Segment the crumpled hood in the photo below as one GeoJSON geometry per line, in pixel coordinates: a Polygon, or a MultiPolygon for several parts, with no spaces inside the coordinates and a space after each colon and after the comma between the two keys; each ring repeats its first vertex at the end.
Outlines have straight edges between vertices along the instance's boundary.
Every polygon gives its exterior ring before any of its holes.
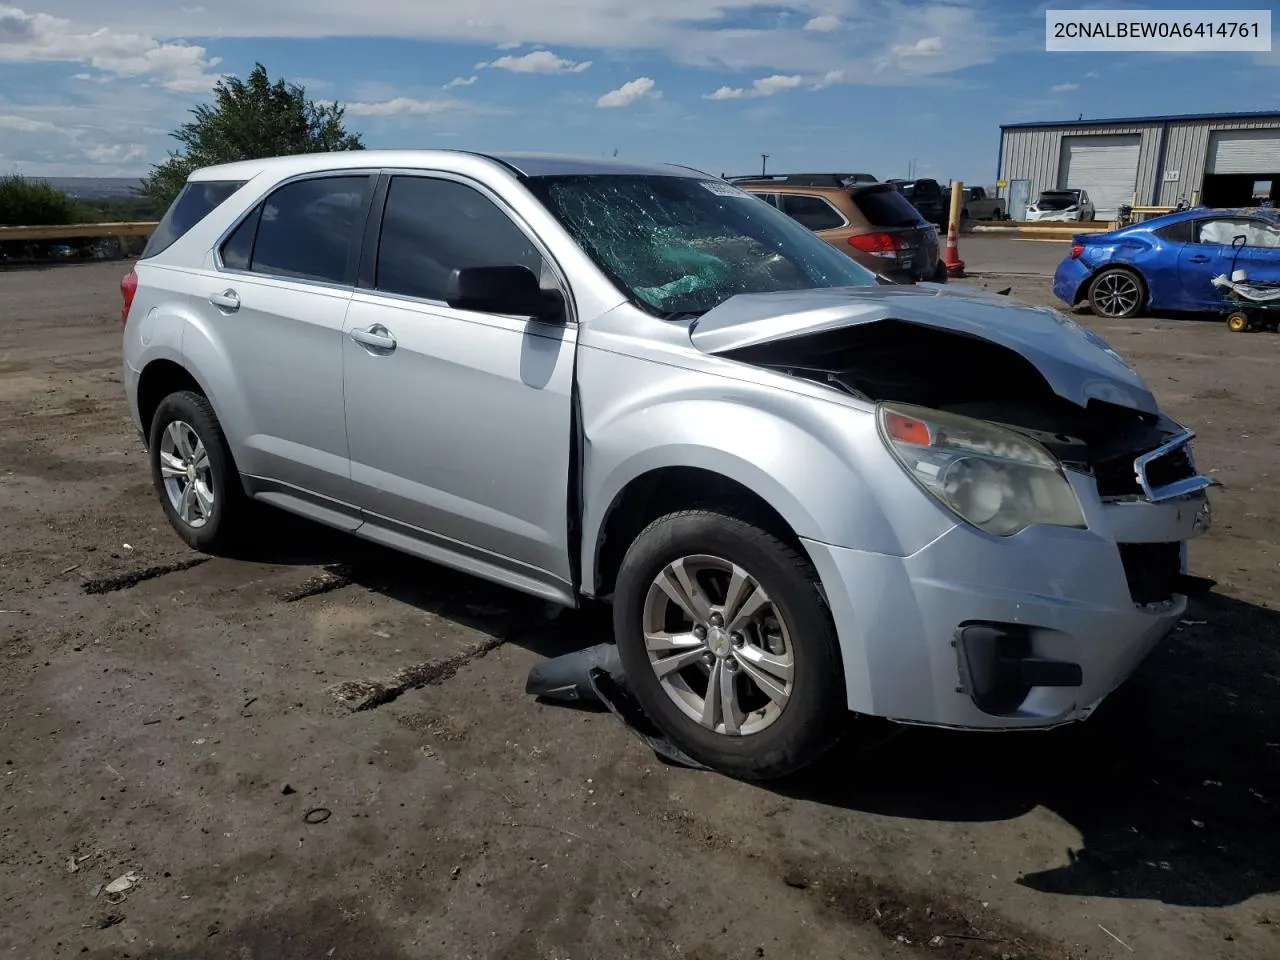
{"type": "Polygon", "coordinates": [[[694,321],[689,329],[693,346],[707,354],[726,354],[746,348],[886,320],[913,323],[983,339],[1015,351],[1034,365],[1056,394],[1082,407],[1093,399],[1150,413],[1159,412],[1155,398],[1137,373],[1101,339],[1055,309],[1030,305],[985,291],[930,284],[910,286],[849,287],[734,296],[694,321]]]}

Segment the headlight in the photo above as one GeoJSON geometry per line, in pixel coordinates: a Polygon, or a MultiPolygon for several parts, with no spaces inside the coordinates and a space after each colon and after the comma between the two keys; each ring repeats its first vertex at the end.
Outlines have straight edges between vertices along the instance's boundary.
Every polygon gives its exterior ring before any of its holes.
{"type": "Polygon", "coordinates": [[[1056,458],[1034,440],[994,424],[926,408],[900,404],[881,404],[877,410],[881,438],[912,479],[966,522],[996,536],[1010,536],[1035,523],[1080,528],[1086,527],[1080,505],[1056,458]]]}

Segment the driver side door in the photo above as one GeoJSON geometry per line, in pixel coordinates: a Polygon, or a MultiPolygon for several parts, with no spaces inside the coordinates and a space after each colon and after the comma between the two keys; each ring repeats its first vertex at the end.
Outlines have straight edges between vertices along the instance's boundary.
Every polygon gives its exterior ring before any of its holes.
{"type": "Polygon", "coordinates": [[[358,287],[348,309],[343,337],[346,415],[353,491],[366,522],[361,534],[553,598],[572,597],[568,542],[568,480],[571,434],[571,403],[577,330],[573,322],[550,323],[452,308],[445,301],[445,283],[455,267],[523,264],[542,277],[544,286],[561,286],[544,248],[498,197],[477,184],[449,174],[408,172],[389,175],[374,202],[358,287]]]}
{"type": "MultiPolygon", "coordinates": [[[[1236,236],[1248,235],[1251,229],[1251,222],[1248,218],[1220,216],[1195,220],[1191,241],[1182,248],[1179,257],[1179,277],[1182,289],[1182,302],[1185,309],[1216,309],[1223,304],[1222,294],[1211,282],[1214,277],[1221,275],[1230,277],[1236,253],[1231,244],[1236,236]]],[[[1242,266],[1246,255],[1242,249],[1240,259],[1242,266]]]]}

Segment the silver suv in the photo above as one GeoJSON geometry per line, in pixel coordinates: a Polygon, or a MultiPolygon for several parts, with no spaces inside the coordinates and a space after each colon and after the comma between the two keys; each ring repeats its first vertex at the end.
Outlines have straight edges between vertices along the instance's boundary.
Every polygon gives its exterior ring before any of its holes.
{"type": "Polygon", "coordinates": [[[1047,727],[1084,717],[1127,676],[1184,612],[1185,543],[1208,525],[1207,480],[1193,469],[1188,432],[1162,415],[1141,378],[1102,342],[1058,312],[950,285],[887,285],[790,218],[720,179],[682,167],[538,156],[435,151],[334,153],[245,162],[195,172],[123,284],[125,386],[162,505],[174,528],[194,548],[214,552],[246,534],[247,502],[253,499],[569,607],[593,597],[612,601],[616,641],[629,685],[653,721],[694,759],[739,777],[782,776],[813,760],[838,737],[847,711],[918,723],[982,729],[1047,727]]]}

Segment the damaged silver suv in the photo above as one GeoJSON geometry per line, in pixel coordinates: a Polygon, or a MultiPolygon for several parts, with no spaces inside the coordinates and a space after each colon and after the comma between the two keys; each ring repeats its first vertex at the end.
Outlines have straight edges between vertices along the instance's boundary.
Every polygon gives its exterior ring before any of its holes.
{"type": "Polygon", "coordinates": [[[1143,381],[1108,346],[1059,313],[957,286],[886,284],[779,211],[717,178],[685,168],[536,155],[365,151],[251,161],[195,172],[123,284],[125,385],[164,512],[192,547],[215,552],[244,534],[250,498],[569,607],[592,597],[612,600],[616,641],[629,686],[653,722],[691,757],[736,777],[778,777],[813,761],[836,739],[846,712],[966,729],[1044,728],[1083,718],[1128,675],[1184,612],[1185,543],[1208,526],[1207,480],[1194,470],[1188,431],[1164,417],[1143,381]]]}

